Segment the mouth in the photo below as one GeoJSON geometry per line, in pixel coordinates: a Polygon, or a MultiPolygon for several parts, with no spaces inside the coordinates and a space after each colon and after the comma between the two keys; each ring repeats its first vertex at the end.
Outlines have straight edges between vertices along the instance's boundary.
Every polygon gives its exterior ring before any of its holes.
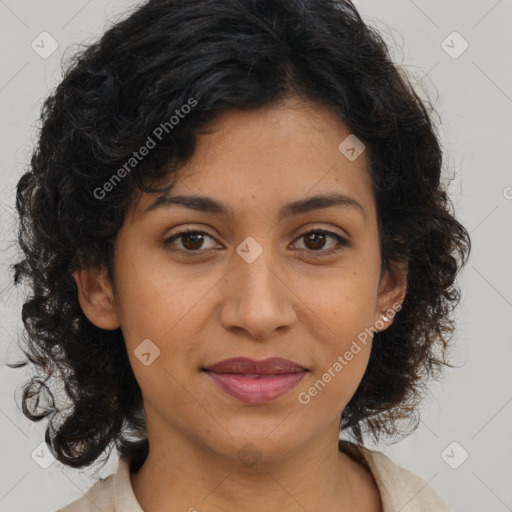
{"type": "Polygon", "coordinates": [[[235,358],[222,361],[206,368],[201,369],[221,390],[230,396],[247,403],[262,403],[275,400],[289,392],[299,384],[309,370],[301,365],[290,360],[279,358],[271,358],[261,361],[257,361],[246,358],[235,358]]]}

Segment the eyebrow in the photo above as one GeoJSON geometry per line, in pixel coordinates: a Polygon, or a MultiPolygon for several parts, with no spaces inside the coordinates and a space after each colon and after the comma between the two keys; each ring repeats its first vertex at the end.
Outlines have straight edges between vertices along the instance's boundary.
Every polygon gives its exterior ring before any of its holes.
{"type": "MultiPolygon", "coordinates": [[[[294,216],[307,213],[316,210],[328,208],[336,206],[345,208],[349,208],[359,212],[366,221],[366,213],[361,203],[355,199],[345,195],[337,193],[312,196],[289,203],[283,206],[280,211],[278,217],[278,221],[294,216]]],[[[233,210],[228,206],[217,200],[207,196],[171,195],[165,195],[159,197],[148,207],[144,210],[143,215],[155,210],[174,205],[180,205],[197,211],[219,215],[232,218],[234,214],[233,210]]]]}

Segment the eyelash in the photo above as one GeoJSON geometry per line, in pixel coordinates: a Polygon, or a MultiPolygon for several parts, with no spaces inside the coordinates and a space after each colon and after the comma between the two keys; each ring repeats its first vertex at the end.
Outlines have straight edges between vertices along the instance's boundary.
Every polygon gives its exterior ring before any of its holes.
{"type": "MultiPolygon", "coordinates": [[[[296,238],[296,241],[312,233],[321,233],[332,237],[338,242],[338,246],[333,247],[327,250],[317,250],[317,251],[305,249],[300,249],[310,253],[314,256],[326,256],[334,254],[344,249],[345,247],[350,245],[347,240],[336,233],[326,230],[318,229],[314,229],[303,233],[296,238]]],[[[206,232],[195,229],[186,229],[175,234],[171,237],[163,241],[163,245],[167,248],[171,245],[174,240],[178,239],[182,236],[191,233],[205,235],[213,239],[215,239],[206,232]]],[[[199,255],[205,252],[201,250],[171,249],[172,251],[191,253],[189,254],[199,255]]]]}

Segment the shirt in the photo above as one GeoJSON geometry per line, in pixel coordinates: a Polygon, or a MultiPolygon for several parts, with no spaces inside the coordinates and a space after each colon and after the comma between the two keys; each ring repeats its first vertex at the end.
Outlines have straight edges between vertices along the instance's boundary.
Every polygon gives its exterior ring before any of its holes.
{"type": "MultiPolygon", "coordinates": [[[[340,446],[344,447],[344,451],[367,467],[376,482],[380,494],[384,512],[451,512],[435,492],[424,480],[402,467],[394,463],[391,459],[381,452],[373,451],[346,441],[340,441],[340,446]]],[[[120,457],[116,473],[98,481],[89,489],[85,495],[56,512],[144,512],[137,500],[132,488],[130,478],[130,457],[120,457]]]]}

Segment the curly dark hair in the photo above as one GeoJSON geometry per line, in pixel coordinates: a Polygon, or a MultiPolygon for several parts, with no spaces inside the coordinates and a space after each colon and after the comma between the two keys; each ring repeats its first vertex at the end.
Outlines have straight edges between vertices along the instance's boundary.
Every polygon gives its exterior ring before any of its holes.
{"type": "Polygon", "coordinates": [[[453,208],[441,181],[442,151],[432,116],[435,111],[430,101],[419,97],[407,73],[393,63],[387,45],[377,30],[366,25],[350,0],[149,0],[109,27],[99,40],[74,53],[65,70],[62,81],[43,103],[39,136],[27,170],[17,185],[16,207],[19,217],[18,241],[24,258],[12,265],[15,285],[27,281],[31,290],[21,311],[26,331],[24,353],[37,371],[23,387],[22,409],[30,420],[49,419],[45,438],[60,462],[73,467],[88,466],[115,446],[119,455],[131,455],[139,467],[149,451],[141,390],[132,372],[121,329],[103,330],[90,323],[80,307],[73,272],[85,266],[104,266],[112,280],[114,245],[126,213],[141,192],[157,194],[171,190],[168,181],[194,153],[196,136],[222,113],[231,109],[254,109],[297,96],[327,106],[366,146],[377,210],[382,269],[391,269],[396,262],[408,264],[408,287],[402,307],[389,329],[375,334],[369,363],[358,389],[342,413],[340,428],[362,444],[364,436],[403,435],[403,420],[418,419],[418,406],[428,380],[442,375],[455,325],[452,313],[461,296],[454,283],[460,268],[467,262],[471,247],[469,234],[453,215],[453,208]],[[192,98],[196,103],[178,123],[163,130],[158,146],[113,185],[112,179],[161,123],[178,114],[192,98]],[[60,400],[50,388],[53,383],[60,383],[60,400]],[[110,182],[108,198],[102,191],[106,182],[110,182]]]}

